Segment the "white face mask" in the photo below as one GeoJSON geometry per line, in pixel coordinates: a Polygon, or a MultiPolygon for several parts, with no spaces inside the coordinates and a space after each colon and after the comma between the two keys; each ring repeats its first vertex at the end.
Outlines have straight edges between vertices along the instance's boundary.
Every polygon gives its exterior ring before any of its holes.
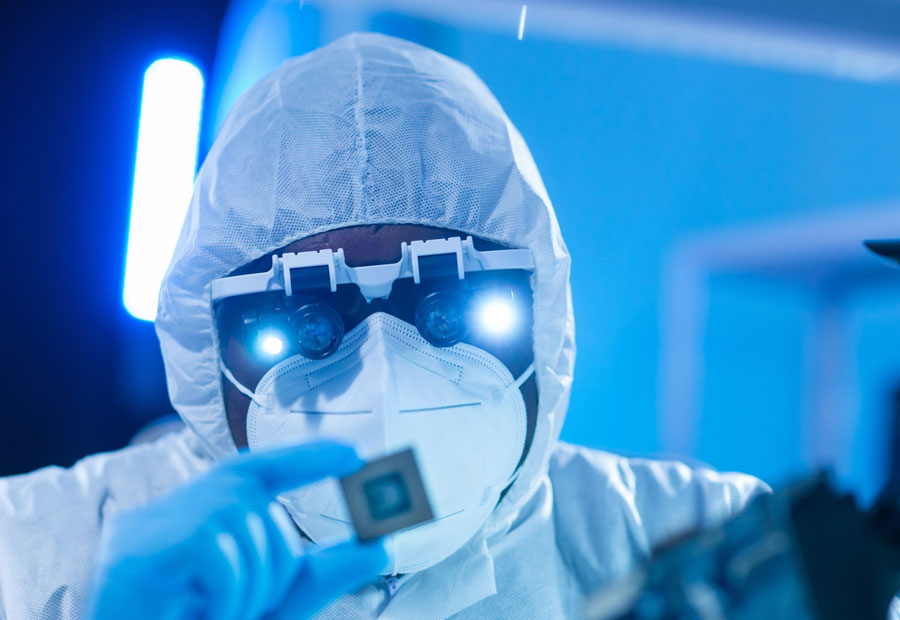
{"type": "MultiPolygon", "coordinates": [[[[435,565],[466,543],[484,524],[513,475],[523,450],[526,433],[526,409],[519,387],[532,372],[532,366],[515,380],[504,364],[484,350],[463,343],[440,349],[429,344],[412,325],[390,315],[376,312],[347,334],[336,353],[321,361],[294,355],[267,371],[253,394],[238,384],[226,369],[226,376],[253,399],[247,415],[247,435],[251,450],[325,437],[337,438],[354,444],[362,458],[369,459],[412,446],[435,514],[434,522],[389,536],[385,542],[393,561],[384,574],[410,573],[435,565]]],[[[307,535],[318,544],[349,538],[353,531],[337,480],[326,480],[290,492],[278,497],[307,535]]]]}

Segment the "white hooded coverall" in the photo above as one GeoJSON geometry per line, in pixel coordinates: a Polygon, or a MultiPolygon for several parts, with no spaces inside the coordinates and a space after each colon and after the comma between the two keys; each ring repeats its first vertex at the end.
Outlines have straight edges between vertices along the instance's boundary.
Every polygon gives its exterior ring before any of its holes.
{"type": "Polygon", "coordinates": [[[337,619],[566,618],[577,616],[583,593],[628,575],[656,544],[684,531],[717,523],[740,510],[750,497],[767,487],[752,477],[691,468],[681,463],[626,458],[558,442],[572,381],[575,347],[569,276],[570,259],[545,188],[525,143],[488,89],[467,66],[418,45],[381,35],[355,34],[288,62],[247,90],[237,101],[200,170],[189,211],[161,291],[156,325],[165,361],[170,398],[189,428],[149,444],[88,457],[68,470],[54,467],[0,480],[0,620],[76,619],[83,613],[95,547],[106,520],[117,513],[146,503],[237,452],[226,419],[210,297],[210,281],[300,238],[349,225],[407,223],[448,228],[532,251],[534,258],[534,351],[539,404],[534,440],[517,479],[480,532],[452,556],[429,569],[373,585],[335,601],[316,617],[337,619]]]}

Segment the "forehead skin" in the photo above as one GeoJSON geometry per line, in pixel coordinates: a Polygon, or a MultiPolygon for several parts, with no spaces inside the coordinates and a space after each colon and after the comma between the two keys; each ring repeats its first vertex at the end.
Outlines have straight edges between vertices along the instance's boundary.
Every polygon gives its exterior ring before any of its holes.
{"type": "MultiPolygon", "coordinates": [[[[271,255],[287,252],[315,251],[325,249],[343,249],[346,263],[352,267],[389,263],[399,261],[401,257],[401,243],[420,240],[443,239],[456,236],[464,238],[469,235],[454,230],[413,224],[379,224],[348,227],[324,232],[298,240],[235,271],[230,275],[236,275],[267,271],[271,266],[271,255]]],[[[507,246],[473,236],[474,245],[479,251],[503,249],[507,246]]]]}
{"type": "Polygon", "coordinates": [[[343,248],[346,262],[351,266],[360,266],[400,261],[401,253],[401,243],[416,240],[442,239],[451,236],[466,236],[454,231],[417,225],[375,225],[353,227],[324,232],[288,245],[289,251],[305,251],[329,248],[335,249],[343,248]]]}

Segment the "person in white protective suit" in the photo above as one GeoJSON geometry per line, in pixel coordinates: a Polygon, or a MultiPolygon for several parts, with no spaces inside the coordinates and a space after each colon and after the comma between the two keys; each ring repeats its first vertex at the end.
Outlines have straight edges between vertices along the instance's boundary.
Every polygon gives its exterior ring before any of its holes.
{"type": "MultiPolygon", "coordinates": [[[[467,66],[421,46],[376,34],[354,34],[286,63],[246,91],[235,104],[199,172],[191,205],[160,295],[157,328],[164,356],[170,397],[187,428],[151,443],[85,458],[70,469],[51,468],[0,480],[0,619],[81,618],[89,604],[91,584],[133,578],[161,601],[177,595],[153,584],[166,578],[117,565],[167,554],[169,570],[189,570],[192,554],[179,556],[178,540],[193,540],[199,521],[172,534],[176,521],[211,518],[240,498],[241,477],[261,471],[233,458],[247,445],[251,455],[277,445],[338,439],[367,459],[411,444],[417,452],[438,520],[390,537],[365,574],[295,613],[323,618],[576,618],[584,593],[627,576],[659,544],[686,531],[720,522],[738,511],[766,485],[749,476],[690,467],[679,462],[629,458],[559,442],[575,365],[574,325],[569,280],[570,259],[546,190],[524,141],[486,86],[467,66]],[[357,267],[416,260],[423,271],[428,247],[460,259],[462,281],[491,276],[490,264],[510,267],[527,322],[513,355],[472,338],[438,344],[424,336],[409,308],[393,311],[377,289],[343,319],[347,332],[326,356],[293,355],[257,372],[232,346],[214,302],[218,282],[290,267],[288,256],[325,255],[345,275],[357,267]],[[219,472],[217,493],[195,486],[219,472]],[[429,419],[422,410],[444,409],[429,419]]],[[[328,480],[292,489],[298,484],[353,469],[325,447],[295,463],[317,462],[321,470],[261,485],[280,501],[302,534],[306,553],[351,535],[328,480]]],[[[268,601],[238,604],[210,617],[274,617],[286,590],[316,590],[330,573],[312,571],[309,589],[296,573],[268,601]]],[[[272,506],[249,519],[272,536],[296,534],[272,506]]],[[[235,571],[254,593],[254,571],[235,571]]],[[[229,555],[221,533],[212,537],[220,554],[229,555]]],[[[224,296],[223,303],[242,303],[240,296],[224,296]]]]}

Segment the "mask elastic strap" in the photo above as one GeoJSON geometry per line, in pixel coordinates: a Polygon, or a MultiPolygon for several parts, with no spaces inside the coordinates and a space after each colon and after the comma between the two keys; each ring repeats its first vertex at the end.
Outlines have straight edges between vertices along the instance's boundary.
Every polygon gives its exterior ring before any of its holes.
{"type": "Polygon", "coordinates": [[[521,468],[517,468],[505,481],[486,487],[482,499],[482,504],[486,501],[489,496],[496,492],[501,492],[513,484],[517,479],[521,468]]]}
{"type": "MultiPolygon", "coordinates": [[[[534,363],[533,361],[511,385],[510,388],[518,390],[525,381],[528,380],[535,371],[534,363]]],[[[507,488],[516,481],[521,470],[519,466],[515,470],[505,482],[500,485],[495,485],[498,487],[507,488]]]]}
{"type": "Polygon", "coordinates": [[[519,389],[524,382],[535,372],[534,364],[533,361],[513,383],[511,387],[515,389],[519,389]]]}
{"type": "MultiPolygon", "coordinates": [[[[518,390],[521,386],[535,371],[534,365],[533,361],[514,382],[510,385],[508,389],[518,390]]],[[[511,474],[507,480],[499,484],[489,487],[491,493],[496,489],[502,489],[511,485],[517,478],[521,469],[517,467],[515,471],[511,474]]]]}
{"type": "Polygon", "coordinates": [[[268,406],[260,401],[253,391],[249,389],[237,380],[225,364],[223,362],[220,367],[223,374],[230,383],[240,392],[246,396],[260,407],[266,409],[270,408],[268,406]]]}

